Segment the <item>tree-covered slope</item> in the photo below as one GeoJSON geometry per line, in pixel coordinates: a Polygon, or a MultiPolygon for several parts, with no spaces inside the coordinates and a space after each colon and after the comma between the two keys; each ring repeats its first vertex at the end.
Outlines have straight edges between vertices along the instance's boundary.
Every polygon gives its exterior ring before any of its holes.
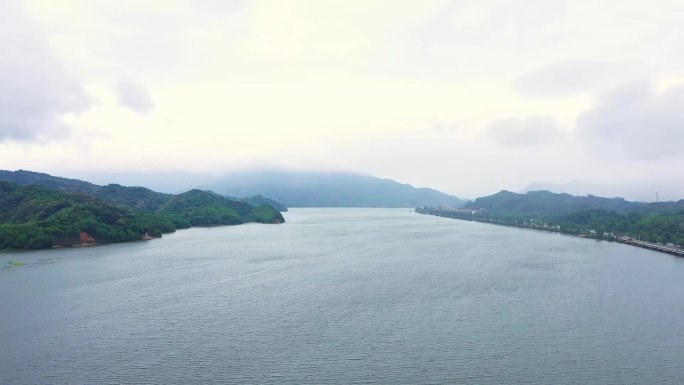
{"type": "Polygon", "coordinates": [[[280,223],[284,222],[282,214],[270,206],[264,205],[255,207],[245,202],[232,200],[212,192],[194,189],[174,197],[159,209],[160,213],[172,218],[179,227],[196,226],[229,225],[248,222],[271,223],[280,223]]]}
{"type": "Polygon", "coordinates": [[[52,190],[64,192],[79,192],[92,194],[100,190],[100,186],[84,181],[53,176],[45,173],[41,173],[23,170],[12,171],[0,170],[0,181],[6,181],[15,183],[23,186],[36,185],[52,190]]]}
{"type": "Polygon", "coordinates": [[[171,194],[160,193],[143,187],[132,187],[113,184],[102,186],[79,180],[57,177],[47,174],[23,170],[13,171],[0,170],[0,180],[12,182],[20,185],[27,186],[33,185],[44,187],[51,190],[63,192],[73,192],[84,193],[118,205],[150,211],[155,211],[172,198],[171,194]]]}
{"type": "Polygon", "coordinates": [[[558,194],[545,191],[536,191],[518,194],[507,191],[502,191],[496,194],[479,198],[465,205],[465,210],[452,210],[436,208],[427,208],[417,209],[418,212],[434,214],[447,217],[542,229],[597,238],[615,239],[620,236],[625,236],[653,242],[667,242],[684,244],[684,201],[648,203],[627,201],[621,198],[605,198],[593,196],[574,196],[567,194],[558,194]]]}
{"type": "Polygon", "coordinates": [[[231,198],[231,199],[243,201],[255,207],[263,205],[268,205],[274,208],[280,212],[287,212],[288,208],[283,204],[279,202],[272,199],[267,198],[261,195],[257,195],[244,198],[231,198]]]}
{"type": "MultiPolygon", "coordinates": [[[[26,186],[34,185],[44,187],[51,190],[63,192],[76,192],[85,193],[109,202],[127,207],[149,211],[157,211],[176,195],[158,192],[144,187],[123,186],[118,184],[110,184],[102,186],[79,180],[57,177],[47,174],[23,170],[13,171],[0,170],[0,181],[7,181],[26,186]]],[[[278,202],[260,195],[243,198],[228,198],[234,201],[245,202],[254,207],[265,205],[269,205],[281,212],[287,212],[287,207],[278,202]]]]}
{"type": "Polygon", "coordinates": [[[464,206],[470,209],[482,209],[493,215],[516,215],[539,216],[561,214],[581,210],[590,210],[599,209],[622,213],[635,210],[646,205],[644,203],[630,202],[620,198],[606,198],[589,195],[585,196],[574,196],[563,193],[559,194],[546,191],[533,191],[523,194],[519,194],[504,190],[496,194],[478,198],[464,206]]]}
{"type": "Polygon", "coordinates": [[[251,206],[247,203],[228,199],[209,191],[193,190],[169,198],[162,204],[157,198],[163,195],[141,188],[127,188],[117,192],[121,186],[115,185],[104,186],[101,191],[111,191],[116,199],[108,201],[83,193],[66,193],[52,190],[36,185],[23,186],[10,182],[0,181],[0,249],[31,249],[84,244],[100,244],[140,240],[145,234],[158,237],[165,233],[192,226],[234,225],[248,222],[271,223],[284,223],[284,217],[270,205],[251,206]]]}
{"type": "Polygon", "coordinates": [[[168,194],[156,192],[144,187],[135,187],[123,186],[116,184],[110,184],[105,186],[100,187],[94,194],[98,198],[120,205],[148,211],[156,211],[173,198],[173,194],[168,194]]]}
{"type": "Polygon", "coordinates": [[[114,205],[84,194],[56,192],[39,186],[22,186],[12,183],[0,181],[0,249],[23,249],[44,248],[56,246],[69,246],[82,243],[107,243],[140,240],[145,233],[156,236],[176,230],[174,224],[167,218],[155,214],[114,205]]]}

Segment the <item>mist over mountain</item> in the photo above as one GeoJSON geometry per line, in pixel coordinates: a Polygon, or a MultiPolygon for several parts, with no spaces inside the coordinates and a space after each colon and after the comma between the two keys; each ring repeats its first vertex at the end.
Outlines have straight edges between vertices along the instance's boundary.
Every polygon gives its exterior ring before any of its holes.
{"type": "Polygon", "coordinates": [[[318,172],[264,170],[230,174],[214,184],[202,188],[207,188],[227,196],[244,196],[263,195],[289,206],[300,207],[412,207],[430,205],[457,205],[462,203],[461,199],[430,188],[418,188],[391,180],[360,174],[336,172],[318,172]]]}

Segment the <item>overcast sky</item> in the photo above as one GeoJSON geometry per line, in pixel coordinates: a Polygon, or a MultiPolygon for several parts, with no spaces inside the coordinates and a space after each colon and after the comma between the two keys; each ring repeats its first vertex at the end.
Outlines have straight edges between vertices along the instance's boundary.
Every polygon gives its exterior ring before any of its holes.
{"type": "Polygon", "coordinates": [[[437,189],[467,198],[507,189],[517,191],[532,182],[577,182],[614,186],[644,186],[644,190],[661,190],[661,199],[684,199],[684,188],[676,189],[684,175],[684,3],[680,1],[513,0],[487,1],[324,1],[242,1],[91,1],[0,1],[0,169],[22,168],[73,177],[95,173],[172,172],[218,174],[248,168],[272,168],[355,171],[437,189]]]}

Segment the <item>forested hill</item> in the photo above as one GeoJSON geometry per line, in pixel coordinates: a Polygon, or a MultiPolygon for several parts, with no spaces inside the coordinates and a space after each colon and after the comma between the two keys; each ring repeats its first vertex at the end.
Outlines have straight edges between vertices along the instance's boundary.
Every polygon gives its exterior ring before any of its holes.
{"type": "MultiPolygon", "coordinates": [[[[49,174],[23,170],[12,171],[0,170],[0,181],[9,181],[23,186],[36,185],[55,191],[71,193],[75,192],[84,193],[118,205],[122,205],[133,208],[151,211],[156,211],[173,198],[173,194],[157,192],[145,187],[134,187],[111,184],[103,186],[76,179],[72,179],[53,176],[49,174]]],[[[231,198],[229,199],[244,201],[255,207],[266,204],[275,208],[279,211],[288,211],[284,205],[262,196],[253,196],[244,198],[231,198]]]]}
{"type": "Polygon", "coordinates": [[[31,249],[82,244],[123,242],[141,239],[146,232],[153,236],[159,236],[163,233],[175,231],[175,227],[170,217],[163,217],[151,212],[129,209],[122,206],[117,206],[88,195],[79,193],[66,193],[54,191],[38,186],[21,186],[8,182],[0,181],[0,249],[31,249]]]}
{"type": "Polygon", "coordinates": [[[547,191],[533,191],[523,194],[519,194],[504,190],[492,195],[478,198],[464,206],[470,209],[483,209],[493,215],[517,215],[538,216],[553,215],[582,210],[590,210],[595,209],[613,211],[619,213],[639,210],[647,207],[646,203],[627,201],[621,198],[607,198],[590,195],[584,196],[575,196],[563,193],[554,193],[547,191]]]}
{"type": "Polygon", "coordinates": [[[103,186],[98,185],[81,180],[58,177],[47,174],[23,170],[11,171],[0,170],[0,180],[12,182],[24,186],[29,186],[33,185],[56,191],[68,193],[84,193],[115,204],[144,210],[153,211],[158,209],[165,203],[171,199],[174,195],[156,192],[144,187],[131,187],[114,184],[103,186]]]}
{"type": "Polygon", "coordinates": [[[173,194],[167,194],[153,191],[144,187],[139,187],[123,186],[116,184],[111,184],[99,187],[93,194],[93,195],[101,199],[117,204],[143,210],[153,211],[157,210],[173,198],[173,194]]]}
{"type": "Polygon", "coordinates": [[[165,233],[192,226],[207,226],[246,223],[244,222],[281,223],[285,220],[278,211],[268,205],[252,206],[246,203],[228,199],[207,191],[194,190],[172,197],[158,209],[137,208],[105,201],[97,197],[82,193],[68,193],[52,190],[36,185],[23,186],[10,182],[0,181],[0,249],[32,249],[65,246],[99,244],[139,240],[146,236],[158,237],[165,233]]]}
{"type": "Polygon", "coordinates": [[[71,179],[53,176],[45,173],[40,173],[31,171],[21,170],[14,171],[0,170],[0,181],[9,181],[23,186],[36,185],[52,190],[64,192],[77,192],[94,194],[102,187],[91,183],[75,179],[71,179]]]}
{"type": "Polygon", "coordinates": [[[253,206],[269,205],[281,212],[287,212],[288,208],[283,204],[274,200],[265,197],[261,195],[257,195],[244,198],[230,198],[234,200],[239,200],[247,203],[253,206]]]}
{"type": "Polygon", "coordinates": [[[272,223],[284,223],[284,218],[280,212],[268,205],[253,206],[245,202],[232,200],[212,192],[194,189],[174,197],[159,209],[159,213],[174,217],[178,226],[196,226],[229,225],[249,222],[272,223]]]}
{"type": "Polygon", "coordinates": [[[502,191],[495,194],[479,198],[466,204],[462,209],[440,208],[417,208],[417,212],[454,218],[555,231],[602,239],[618,239],[622,237],[629,237],[645,241],[678,244],[684,245],[684,201],[648,203],[627,201],[621,198],[604,198],[590,195],[584,196],[574,196],[567,194],[558,194],[545,191],[534,191],[523,194],[502,191]]]}

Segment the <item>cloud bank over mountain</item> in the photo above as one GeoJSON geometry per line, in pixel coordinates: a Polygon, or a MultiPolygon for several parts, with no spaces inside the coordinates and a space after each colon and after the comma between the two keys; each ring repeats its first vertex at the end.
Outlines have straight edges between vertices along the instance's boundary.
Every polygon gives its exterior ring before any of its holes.
{"type": "Polygon", "coordinates": [[[361,172],[434,188],[460,196],[480,196],[504,189],[518,190],[532,181],[632,183],[672,179],[672,170],[683,169],[682,142],[681,86],[684,82],[683,26],[684,2],[656,0],[647,7],[639,1],[539,0],[485,1],[363,2],[280,1],[64,2],[19,0],[0,4],[0,85],[0,164],[9,169],[34,169],[61,175],[146,174],[219,176],[229,172],[258,168],[361,172]]]}
{"type": "Polygon", "coordinates": [[[44,30],[22,11],[20,4],[13,2],[1,2],[0,7],[0,44],[2,55],[0,62],[0,83],[2,90],[0,94],[0,142],[9,141],[23,142],[46,141],[63,138],[70,135],[71,126],[63,120],[63,116],[83,112],[94,102],[84,89],[79,78],[66,68],[49,43],[44,30]]]}

